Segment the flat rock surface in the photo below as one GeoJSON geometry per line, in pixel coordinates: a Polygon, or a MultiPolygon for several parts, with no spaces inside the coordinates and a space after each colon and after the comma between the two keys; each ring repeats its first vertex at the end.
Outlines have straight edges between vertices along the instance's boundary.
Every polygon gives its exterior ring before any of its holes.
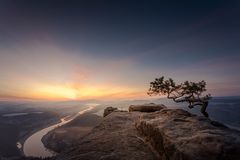
{"type": "Polygon", "coordinates": [[[135,127],[135,122],[139,117],[143,113],[137,112],[113,112],[105,117],[101,124],[94,128],[91,133],[81,139],[77,145],[70,149],[60,154],[57,158],[59,160],[120,160],[141,160],[139,159],[148,160],[153,160],[157,158],[148,145],[144,143],[144,141],[140,135],[137,131],[135,127]]]}
{"type": "Polygon", "coordinates": [[[165,109],[160,111],[152,113],[142,115],[140,119],[136,122],[136,126],[139,132],[146,137],[146,138],[158,152],[162,159],[167,160],[240,160],[240,131],[232,130],[217,122],[212,121],[204,117],[193,115],[186,111],[179,109],[165,109]]]}
{"type": "Polygon", "coordinates": [[[240,160],[240,132],[229,128],[220,123],[208,119],[204,117],[191,114],[189,112],[179,109],[165,109],[150,113],[140,112],[121,112],[115,111],[104,117],[102,122],[87,135],[81,138],[76,145],[71,148],[67,149],[56,157],[57,160],[140,160],[240,160]]]}

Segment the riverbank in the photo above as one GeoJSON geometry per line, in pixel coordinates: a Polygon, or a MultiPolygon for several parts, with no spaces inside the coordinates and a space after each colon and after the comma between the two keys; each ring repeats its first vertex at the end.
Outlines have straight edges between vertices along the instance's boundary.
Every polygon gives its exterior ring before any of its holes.
{"type": "Polygon", "coordinates": [[[9,106],[9,108],[7,111],[1,110],[3,108],[0,108],[1,112],[0,113],[0,131],[1,129],[0,138],[0,155],[4,157],[16,157],[21,156],[23,155],[22,151],[18,149],[17,144],[17,143],[20,139],[21,144],[23,144],[24,140],[29,136],[31,135],[33,130],[37,130],[42,128],[50,124],[48,123],[56,122],[59,120],[59,116],[55,113],[50,111],[43,111],[43,113],[39,114],[28,114],[13,116],[1,116],[9,113],[13,113],[22,112],[31,113],[35,111],[39,111],[35,108],[32,108],[24,110],[19,110],[12,108],[14,107],[9,106]]]}
{"type": "Polygon", "coordinates": [[[54,155],[54,152],[45,148],[42,142],[42,137],[48,133],[48,132],[69,122],[76,118],[77,116],[89,111],[91,111],[94,107],[95,106],[91,106],[86,108],[74,115],[64,117],[60,119],[61,121],[52,125],[48,125],[48,127],[42,129],[29,136],[24,142],[22,149],[22,152],[23,150],[25,156],[40,157],[48,157],[54,155]]]}
{"type": "Polygon", "coordinates": [[[64,151],[64,149],[69,148],[75,145],[79,140],[81,138],[89,133],[96,126],[102,121],[102,117],[92,113],[85,113],[81,115],[80,115],[68,123],[59,127],[58,127],[44,135],[42,141],[45,147],[57,153],[64,151]]]}
{"type": "MultiPolygon", "coordinates": [[[[53,118],[53,119],[45,121],[44,124],[40,125],[42,126],[37,127],[30,131],[24,134],[24,136],[21,136],[21,137],[16,144],[16,146],[18,142],[19,143],[21,144],[21,148],[18,148],[21,156],[25,156],[23,149],[24,143],[29,137],[38,131],[42,130],[43,129],[53,125],[61,122],[61,118],[53,118]]],[[[22,134],[24,133],[19,133],[22,134]]]]}

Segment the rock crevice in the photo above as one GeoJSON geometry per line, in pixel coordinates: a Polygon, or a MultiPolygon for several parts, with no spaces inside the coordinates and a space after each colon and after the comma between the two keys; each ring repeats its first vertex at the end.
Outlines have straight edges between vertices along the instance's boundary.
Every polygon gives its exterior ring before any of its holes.
{"type": "Polygon", "coordinates": [[[78,143],[70,149],[68,149],[57,156],[57,160],[75,160],[79,159],[84,160],[92,159],[111,160],[137,160],[141,159],[148,160],[228,160],[239,160],[240,156],[240,132],[229,128],[220,123],[212,121],[204,117],[197,116],[181,109],[168,109],[163,105],[147,104],[149,105],[143,105],[131,106],[128,110],[132,112],[123,112],[113,108],[107,108],[102,122],[97,126],[87,135],[81,138],[78,143]],[[145,109],[148,107],[153,107],[151,108],[145,109]]]}
{"type": "Polygon", "coordinates": [[[210,120],[204,117],[199,117],[191,114],[183,110],[179,109],[163,109],[161,111],[142,115],[136,123],[136,127],[139,132],[146,137],[146,138],[151,144],[158,152],[163,160],[204,160],[209,159],[213,160],[226,159],[231,160],[235,159],[235,160],[239,159],[240,155],[240,136],[239,132],[228,128],[227,127],[216,122],[210,120]]]}

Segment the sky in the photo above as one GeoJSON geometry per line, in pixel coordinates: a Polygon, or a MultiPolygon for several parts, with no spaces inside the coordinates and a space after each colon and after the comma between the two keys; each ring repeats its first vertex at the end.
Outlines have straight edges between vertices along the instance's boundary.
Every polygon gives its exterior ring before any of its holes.
{"type": "Polygon", "coordinates": [[[136,99],[149,97],[146,93],[149,87],[149,83],[159,76],[171,77],[179,83],[186,80],[195,81],[206,80],[208,92],[215,96],[240,96],[240,90],[240,0],[203,0],[199,1],[191,0],[180,1],[162,0],[150,0],[146,1],[136,0],[94,0],[47,0],[36,1],[30,0],[0,0],[0,98],[10,98],[49,99],[53,100],[62,99],[136,99]]]}

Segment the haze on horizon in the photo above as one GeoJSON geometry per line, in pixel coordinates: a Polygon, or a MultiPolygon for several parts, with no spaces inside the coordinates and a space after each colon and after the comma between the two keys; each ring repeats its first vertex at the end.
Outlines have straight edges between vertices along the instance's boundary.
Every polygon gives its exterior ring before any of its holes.
{"type": "Polygon", "coordinates": [[[149,86],[149,82],[162,75],[181,81],[188,80],[195,81],[206,80],[208,92],[215,96],[238,96],[240,92],[240,45],[240,1],[235,0],[189,1],[153,1],[97,0],[66,1],[60,0],[42,1],[20,0],[0,0],[0,98],[61,99],[124,99],[147,98],[146,92],[149,86]]]}

